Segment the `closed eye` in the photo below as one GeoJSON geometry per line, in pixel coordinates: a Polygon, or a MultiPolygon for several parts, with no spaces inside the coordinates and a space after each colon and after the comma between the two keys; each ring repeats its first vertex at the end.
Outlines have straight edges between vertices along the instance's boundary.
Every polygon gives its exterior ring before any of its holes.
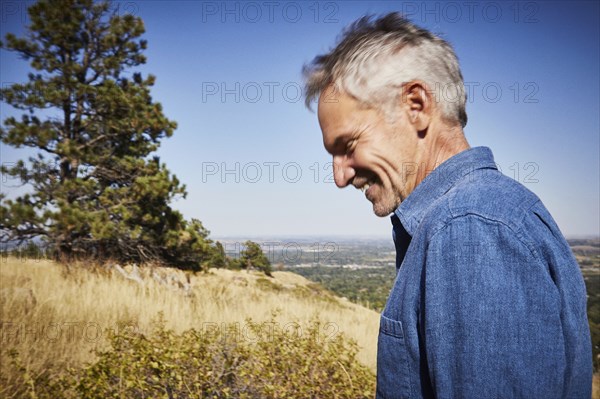
{"type": "Polygon", "coordinates": [[[351,154],[352,154],[355,149],[357,140],[353,139],[346,144],[346,154],[350,155],[351,154]]]}
{"type": "Polygon", "coordinates": [[[358,132],[350,132],[348,133],[342,134],[336,137],[330,145],[326,144],[325,147],[328,152],[332,155],[345,155],[353,152],[356,146],[357,140],[358,132]]]}

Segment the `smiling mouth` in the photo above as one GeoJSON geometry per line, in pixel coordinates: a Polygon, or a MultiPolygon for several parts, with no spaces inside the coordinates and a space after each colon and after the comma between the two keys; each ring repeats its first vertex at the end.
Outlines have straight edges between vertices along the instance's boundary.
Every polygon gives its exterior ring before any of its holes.
{"type": "Polygon", "coordinates": [[[369,179],[370,180],[365,180],[364,182],[360,182],[357,184],[355,184],[355,187],[359,190],[364,193],[367,192],[368,189],[373,186],[377,183],[377,181],[369,179]]]}
{"type": "Polygon", "coordinates": [[[374,174],[370,173],[365,173],[358,176],[352,181],[352,185],[357,189],[364,193],[371,187],[378,183],[378,179],[374,174]]]}

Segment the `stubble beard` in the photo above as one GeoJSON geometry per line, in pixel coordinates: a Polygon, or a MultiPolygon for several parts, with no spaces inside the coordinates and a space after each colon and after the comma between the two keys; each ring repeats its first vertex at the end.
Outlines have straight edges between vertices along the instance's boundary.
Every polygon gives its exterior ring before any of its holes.
{"type": "Polygon", "coordinates": [[[372,201],[373,205],[373,210],[375,214],[380,217],[385,217],[389,215],[394,212],[401,203],[401,199],[399,195],[389,190],[385,190],[381,198],[372,201]]]}

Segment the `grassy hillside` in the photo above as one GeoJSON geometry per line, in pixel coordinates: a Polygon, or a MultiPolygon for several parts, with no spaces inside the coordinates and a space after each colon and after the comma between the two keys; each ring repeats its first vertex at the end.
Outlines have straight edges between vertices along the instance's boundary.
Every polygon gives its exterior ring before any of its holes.
{"type": "Polygon", "coordinates": [[[308,332],[310,321],[318,317],[321,336],[327,339],[342,334],[357,341],[358,349],[357,359],[374,371],[375,365],[378,316],[375,312],[341,299],[302,277],[288,272],[275,272],[272,279],[258,273],[214,269],[197,275],[171,269],[156,268],[119,270],[115,269],[91,268],[84,265],[69,268],[44,260],[18,260],[9,258],[0,263],[0,297],[2,328],[2,343],[0,351],[0,369],[5,386],[0,387],[0,396],[11,391],[15,384],[22,383],[11,363],[10,351],[17,350],[24,370],[31,376],[50,370],[61,370],[68,366],[76,367],[96,359],[93,350],[106,349],[108,345],[108,331],[118,332],[128,330],[149,333],[158,314],[162,313],[167,328],[179,333],[192,328],[201,333],[229,335],[239,340],[252,340],[252,331],[248,323],[273,322],[273,312],[276,311],[275,328],[286,331],[308,332]]]}
{"type": "MultiPolygon", "coordinates": [[[[149,347],[138,340],[130,342],[130,347],[141,353],[153,352],[155,346],[186,345],[166,334],[151,339],[157,317],[161,313],[166,327],[178,334],[193,328],[201,334],[192,338],[194,346],[203,335],[218,335],[240,341],[255,342],[257,334],[253,326],[263,323],[276,329],[302,335],[314,334],[315,324],[321,339],[328,340],[341,335],[355,340],[358,345],[357,359],[375,373],[376,341],[379,317],[377,313],[336,296],[301,276],[288,272],[274,272],[274,278],[267,278],[262,273],[216,269],[195,275],[172,269],[156,268],[135,269],[101,268],[79,265],[70,268],[44,260],[3,259],[0,263],[0,397],[23,397],[23,386],[44,374],[53,379],[69,367],[77,367],[99,360],[96,351],[110,349],[109,332],[121,333],[130,331],[145,334],[149,347]],[[18,352],[19,368],[14,365],[14,352],[18,352]],[[319,324],[312,323],[318,317],[319,324]]],[[[132,370],[137,364],[126,356],[117,360],[121,366],[119,372],[128,371],[132,374],[148,371],[132,370]]],[[[352,386],[352,378],[342,364],[342,384],[352,386]]],[[[306,384],[312,395],[323,382],[322,378],[306,384]]],[[[280,336],[272,336],[267,345],[285,345],[280,336]]],[[[594,377],[594,398],[600,398],[599,379],[594,377]]],[[[93,382],[104,377],[95,370],[87,375],[93,382]]],[[[365,388],[369,393],[374,383],[374,375],[370,374],[365,388]]],[[[319,357],[320,347],[313,347],[310,356],[319,357]]],[[[184,363],[184,374],[191,365],[184,363]]],[[[210,370],[205,376],[210,385],[210,370]]],[[[263,370],[251,371],[259,376],[263,370]]],[[[96,397],[107,397],[106,392],[96,397]]],[[[304,351],[297,358],[303,358],[304,351]]]]}

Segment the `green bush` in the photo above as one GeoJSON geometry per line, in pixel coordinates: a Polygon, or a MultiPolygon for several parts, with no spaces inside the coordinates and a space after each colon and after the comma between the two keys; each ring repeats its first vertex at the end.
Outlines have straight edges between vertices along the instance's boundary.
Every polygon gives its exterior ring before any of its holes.
{"type": "Polygon", "coordinates": [[[303,398],[372,398],[374,394],[375,375],[356,360],[357,345],[338,331],[335,325],[315,319],[304,326],[294,323],[280,324],[274,315],[269,322],[260,324],[247,320],[245,324],[212,325],[202,331],[190,330],[177,334],[166,328],[162,317],[157,320],[151,333],[146,335],[134,332],[123,332],[110,336],[110,350],[98,353],[97,361],[79,369],[72,369],[59,379],[34,379],[28,371],[21,367],[23,374],[21,392],[28,391],[27,397],[46,398],[207,398],[303,398]]]}

